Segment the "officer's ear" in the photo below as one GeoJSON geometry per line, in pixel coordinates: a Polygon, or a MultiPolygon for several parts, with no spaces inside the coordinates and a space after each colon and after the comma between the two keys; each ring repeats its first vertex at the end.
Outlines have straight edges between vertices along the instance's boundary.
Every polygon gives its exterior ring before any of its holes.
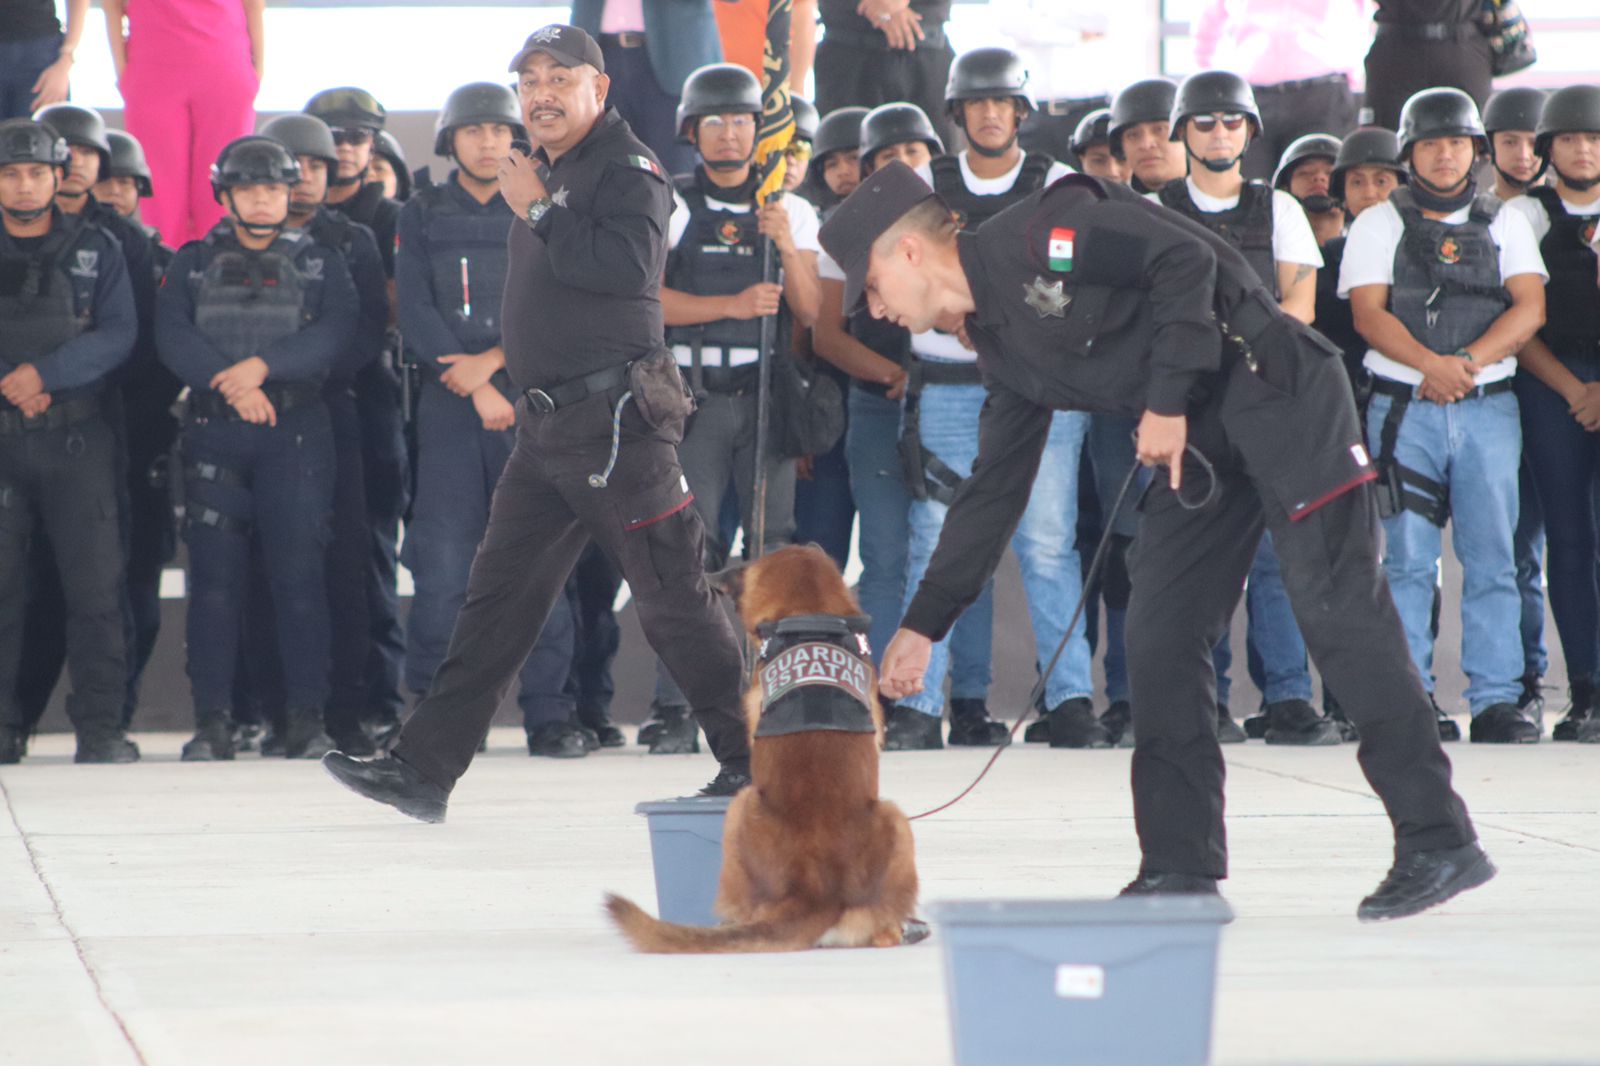
{"type": "Polygon", "coordinates": [[[603,109],[608,95],[610,82],[609,76],[603,73],[597,73],[594,80],[597,104],[603,109]]]}
{"type": "Polygon", "coordinates": [[[739,561],[728,566],[721,570],[708,573],[707,578],[713,590],[727,596],[737,604],[744,590],[744,574],[750,563],[743,561],[739,561]]]}

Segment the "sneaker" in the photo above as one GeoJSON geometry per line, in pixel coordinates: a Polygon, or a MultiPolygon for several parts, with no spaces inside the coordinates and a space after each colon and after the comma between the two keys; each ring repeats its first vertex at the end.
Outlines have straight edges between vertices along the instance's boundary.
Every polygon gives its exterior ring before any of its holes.
{"type": "Polygon", "coordinates": [[[1579,743],[1592,744],[1600,744],[1600,719],[1592,716],[1578,726],[1576,739],[1579,743]]]}
{"type": "Polygon", "coordinates": [[[885,730],[883,747],[885,751],[935,750],[944,748],[941,733],[941,718],[905,706],[895,705],[890,709],[885,730]]]}
{"type": "Polygon", "coordinates": [[[1112,741],[1106,727],[1094,713],[1092,703],[1088,698],[1072,698],[1064,701],[1049,713],[1050,743],[1051,748],[1106,749],[1112,747],[1112,741]]]}
{"type": "Polygon", "coordinates": [[[235,753],[256,751],[259,747],[264,728],[258,723],[236,723],[233,730],[232,745],[235,753]]]}
{"type": "Polygon", "coordinates": [[[1220,701],[1217,705],[1216,736],[1219,744],[1244,743],[1248,738],[1246,733],[1232,717],[1228,706],[1220,701]]]}
{"type": "Polygon", "coordinates": [[[712,780],[698,791],[698,795],[706,797],[718,797],[731,796],[752,783],[751,776],[747,770],[722,766],[712,780]]]}
{"type": "Polygon", "coordinates": [[[220,715],[197,722],[196,734],[181,748],[181,761],[225,761],[234,759],[233,730],[230,718],[224,713],[220,715]]]}
{"type": "Polygon", "coordinates": [[[1267,727],[1264,736],[1265,743],[1276,745],[1316,746],[1336,745],[1342,742],[1338,724],[1319,714],[1306,700],[1293,699],[1273,702],[1266,707],[1267,727]]]}
{"type": "Polygon", "coordinates": [[[1120,748],[1134,748],[1134,735],[1130,703],[1126,700],[1120,700],[1112,703],[1100,717],[1100,722],[1105,728],[1109,739],[1114,746],[1120,748]]]}
{"type": "Polygon", "coordinates": [[[1142,873],[1119,892],[1119,896],[1172,895],[1220,895],[1217,878],[1204,875],[1158,873],[1142,873]]]}
{"type": "Polygon", "coordinates": [[[1355,725],[1350,721],[1339,702],[1324,689],[1324,709],[1328,718],[1338,726],[1342,740],[1346,742],[1354,742],[1359,740],[1359,733],[1355,725]]]}
{"type": "Polygon", "coordinates": [[[951,711],[951,720],[948,743],[953,746],[970,746],[993,747],[1002,746],[1009,743],[1009,730],[1005,723],[995,720],[990,716],[984,700],[978,699],[952,699],[950,703],[951,711]]]}
{"type": "Polygon", "coordinates": [[[1472,717],[1469,729],[1470,741],[1474,743],[1527,744],[1538,743],[1541,731],[1512,703],[1498,703],[1488,707],[1472,717]]]}

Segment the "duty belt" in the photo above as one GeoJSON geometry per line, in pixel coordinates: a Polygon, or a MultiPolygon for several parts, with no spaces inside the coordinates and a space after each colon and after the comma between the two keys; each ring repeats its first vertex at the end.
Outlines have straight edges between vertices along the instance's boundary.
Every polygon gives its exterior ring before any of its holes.
{"type": "MultiPolygon", "coordinates": [[[[315,382],[274,383],[268,382],[261,389],[277,413],[281,415],[292,409],[309,405],[322,399],[322,384],[315,382]]],[[[199,392],[191,390],[188,400],[189,411],[192,416],[202,418],[225,418],[239,420],[238,412],[220,393],[210,390],[199,392]]]]}
{"type": "Polygon", "coordinates": [[[533,412],[541,414],[550,414],[561,408],[581,401],[593,395],[610,391],[626,384],[632,361],[604,368],[586,375],[543,389],[535,388],[526,389],[523,394],[533,412]]]}
{"type": "Polygon", "coordinates": [[[101,410],[98,395],[83,395],[56,403],[38,416],[26,417],[16,408],[0,410],[0,435],[12,435],[28,432],[63,428],[84,422],[98,416],[101,410]]]}
{"type": "MultiPolygon", "coordinates": [[[[1379,509],[1382,517],[1391,517],[1405,510],[1418,514],[1441,529],[1446,523],[1450,512],[1449,487],[1397,462],[1394,457],[1400,427],[1407,409],[1416,397],[1416,386],[1402,382],[1373,375],[1371,383],[1372,392],[1393,398],[1380,430],[1378,454],[1373,461],[1378,473],[1379,509]]],[[[1512,391],[1514,378],[1508,377],[1475,388],[1466,394],[1460,402],[1488,397],[1512,391]]]]}
{"type": "Polygon", "coordinates": [[[1441,42],[1466,40],[1479,34],[1476,24],[1471,22],[1451,23],[1400,23],[1378,22],[1376,30],[1376,37],[1395,37],[1405,40],[1441,42]]]}

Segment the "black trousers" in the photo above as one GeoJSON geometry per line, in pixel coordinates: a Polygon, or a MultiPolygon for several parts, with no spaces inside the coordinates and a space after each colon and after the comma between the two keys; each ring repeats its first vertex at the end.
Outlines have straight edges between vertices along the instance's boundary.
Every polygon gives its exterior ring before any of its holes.
{"type": "MultiPolygon", "coordinates": [[[[1126,632],[1136,744],[1132,766],[1135,817],[1143,854],[1142,871],[1227,876],[1227,854],[1223,816],[1224,761],[1215,734],[1215,681],[1211,653],[1234,613],[1263,530],[1271,530],[1294,613],[1314,663],[1361,734],[1357,761],[1393,821],[1397,854],[1462,845],[1476,838],[1464,804],[1451,788],[1451,765],[1440,744],[1432,707],[1409,657],[1405,638],[1380,565],[1376,499],[1367,484],[1345,492],[1293,522],[1274,494],[1283,471],[1315,455],[1297,455],[1297,440],[1325,438],[1328,425],[1356,427],[1353,402],[1328,375],[1344,376],[1337,355],[1299,353],[1301,396],[1285,395],[1257,380],[1241,362],[1226,370],[1217,394],[1190,415],[1189,440],[1215,465],[1217,496],[1199,510],[1186,510],[1159,474],[1144,501],[1139,532],[1128,555],[1132,588],[1126,632]]],[[[1183,494],[1203,491],[1205,474],[1188,463],[1183,494]]]]}
{"type": "Polygon", "coordinates": [[[621,571],[592,541],[582,554],[577,564],[569,594],[574,601],[575,628],[573,657],[567,687],[574,699],[580,720],[608,717],[615,690],[612,668],[622,638],[613,607],[623,579],[621,571]]]}
{"type": "Polygon", "coordinates": [[[1271,181],[1284,150],[1298,137],[1319,133],[1343,138],[1356,126],[1357,109],[1347,76],[1331,75],[1325,77],[1252,87],[1262,118],[1263,134],[1251,141],[1242,167],[1245,178],[1271,181]]]}
{"type": "Polygon", "coordinates": [[[1365,98],[1367,106],[1372,109],[1374,124],[1397,130],[1400,111],[1406,100],[1420,90],[1436,87],[1452,87],[1460,89],[1472,97],[1481,111],[1491,90],[1492,77],[1487,39],[1475,34],[1463,40],[1436,42],[1406,39],[1396,35],[1381,36],[1375,39],[1365,59],[1367,82],[1365,98]]]}
{"type": "Polygon", "coordinates": [[[591,488],[587,479],[604,468],[611,443],[611,406],[618,394],[607,391],[543,416],[520,404],[516,446],[496,487],[486,532],[473,561],[465,602],[457,617],[448,652],[428,692],[404,726],[393,753],[439,785],[448,788],[465,772],[510,684],[536,642],[547,617],[563,595],[568,577],[591,539],[618,565],[631,588],[643,633],[687,696],[714,755],[725,767],[748,769],[748,737],[741,705],[743,670],[741,641],[706,579],[702,561],[705,535],[677,459],[675,441],[682,427],[669,427],[668,435],[648,428],[632,405],[623,409],[620,453],[605,489],[591,488]]]}
{"type": "Polygon", "coordinates": [[[928,115],[949,151],[958,148],[957,130],[945,111],[944,92],[954,54],[948,45],[938,48],[922,47],[910,51],[876,47],[862,47],[825,36],[816,49],[815,64],[818,112],[824,115],[840,107],[855,106],[875,107],[888,102],[907,102],[917,105],[928,115]]]}

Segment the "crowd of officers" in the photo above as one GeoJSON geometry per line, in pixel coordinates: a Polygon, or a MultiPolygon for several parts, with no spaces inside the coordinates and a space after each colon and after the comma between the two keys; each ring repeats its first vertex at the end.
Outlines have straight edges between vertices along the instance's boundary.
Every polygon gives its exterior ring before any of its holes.
{"type": "MultiPolygon", "coordinates": [[[[186,645],[196,728],[184,760],[228,759],[246,749],[301,758],[380,751],[445,657],[519,415],[500,340],[513,212],[499,192],[497,170],[528,139],[516,95],[502,84],[473,83],[451,93],[438,118],[434,153],[455,163],[443,180],[410,170],[369,92],[332,88],[221,151],[211,182],[228,215],[208,236],[174,251],[138,219],[151,180],[138,143],[86,108],[64,103],[0,127],[0,764],[19,761],[65,663],[80,763],[137,760],[127,732],[159,626],[160,579],[182,536],[188,557],[186,645]],[[403,562],[416,587],[403,625],[396,576],[403,562]]],[[[1600,650],[1595,478],[1600,465],[1600,315],[1595,246],[1600,209],[1600,87],[1501,91],[1483,109],[1453,88],[1417,92],[1392,130],[1371,126],[1302,137],[1286,148],[1271,184],[1245,179],[1240,162],[1263,126],[1250,85],[1228,72],[1133,83],[1069,130],[1077,168],[1131,187],[1234,243],[1285,310],[1341,347],[1379,471],[1387,575],[1417,669],[1432,692],[1442,528],[1462,563],[1462,658],[1473,741],[1515,743],[1541,739],[1544,571],[1572,691],[1553,738],[1600,742],[1600,716],[1591,715],[1600,650]]],[[[758,204],[754,152],[763,109],[760,84],[743,68],[718,63],[685,83],[677,125],[701,162],[676,185],[661,298],[669,346],[698,403],[678,452],[714,569],[744,543],[817,542],[843,565],[855,534],[874,654],[887,645],[930,560],[949,505],[977,457],[982,371],[961,338],[843,312],[843,274],[818,245],[819,222],[873,170],[897,159],[916,169],[970,229],[1071,170],[1017,140],[1033,110],[1022,60],[1004,48],[980,48],[955,60],[941,117],[904,102],[818,114],[799,98],[784,195],[758,204]],[[770,360],[772,426],[758,455],[759,367],[770,360]],[[959,128],[967,147],[948,152],[933,118],[959,128]]],[[[1027,739],[1062,747],[1132,746],[1123,632],[1137,511],[1110,507],[1134,459],[1133,418],[1056,412],[1033,494],[1013,537],[1042,671],[1064,641],[1027,739]],[[1089,616],[1067,632],[1090,552],[1104,532],[1113,546],[1089,616]],[[1091,661],[1104,654],[1106,709],[1095,711],[1091,661]]],[[[619,566],[591,544],[520,672],[519,699],[531,754],[572,758],[625,740],[610,718],[619,566]]],[[[1245,586],[1250,674],[1264,700],[1242,727],[1229,710],[1229,643],[1215,648],[1218,739],[1318,746],[1356,738],[1332,691],[1316,703],[1304,646],[1267,536],[1245,586]]],[[[986,591],[936,648],[923,692],[888,709],[887,748],[1003,744],[1007,730],[989,715],[993,597],[986,591]]],[[[699,750],[690,703],[663,668],[641,740],[658,754],[699,750]]],[[[1041,318],[1056,310],[1044,290],[1027,297],[1041,318]]],[[[1070,230],[1047,253],[1073,256],[1070,230]]],[[[1460,735],[1441,709],[1441,736],[1460,735]]]]}

